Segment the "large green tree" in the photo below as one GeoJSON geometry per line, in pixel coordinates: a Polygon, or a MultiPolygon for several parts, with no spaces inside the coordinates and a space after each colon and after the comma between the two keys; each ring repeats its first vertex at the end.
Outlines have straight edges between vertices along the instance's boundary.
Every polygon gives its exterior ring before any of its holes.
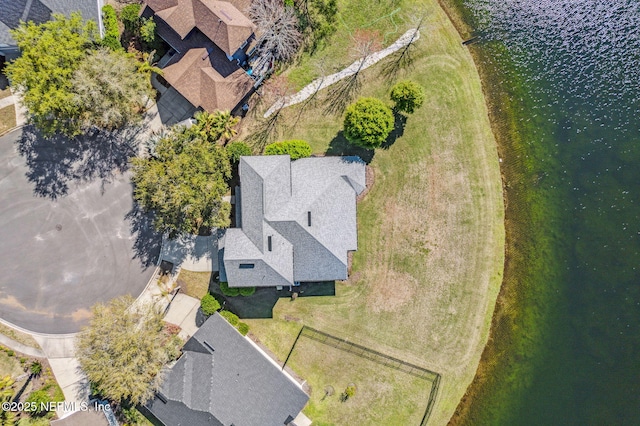
{"type": "Polygon", "coordinates": [[[93,316],[89,325],[80,332],[77,338],[77,348],[76,355],[82,369],[95,389],[104,397],[128,406],[143,403],[150,399],[161,384],[163,367],[178,356],[182,342],[178,337],[167,332],[161,315],[151,305],[133,306],[134,300],[131,296],[124,296],[113,300],[107,304],[97,304],[92,309],[93,316]]]}
{"type": "MultiPolygon", "coordinates": [[[[23,23],[11,33],[22,53],[20,57],[6,67],[6,72],[12,84],[23,90],[23,101],[35,125],[46,134],[58,132],[73,135],[80,133],[79,121],[80,108],[76,101],[72,88],[73,73],[86,55],[86,50],[96,38],[96,24],[90,21],[85,23],[79,13],[73,13],[69,19],[60,14],[54,14],[51,20],[39,25],[32,22],[23,23]]],[[[113,70],[103,70],[108,73],[113,70]]]]}
{"type": "Polygon", "coordinates": [[[149,158],[137,158],[133,160],[134,197],[142,207],[155,213],[154,224],[157,230],[174,235],[181,232],[196,233],[203,228],[220,227],[229,227],[230,204],[221,199],[228,191],[227,181],[231,175],[231,169],[228,155],[225,149],[200,137],[200,130],[197,125],[189,129],[181,128],[160,139],[153,150],[153,156],[149,158]]]}
{"type": "Polygon", "coordinates": [[[93,21],[84,22],[79,14],[72,14],[70,18],[54,14],[53,20],[37,25],[32,22],[22,24],[12,33],[23,54],[7,67],[7,74],[12,84],[22,90],[24,103],[34,124],[47,136],[57,132],[73,137],[90,127],[112,130],[138,120],[148,98],[152,93],[149,74],[156,69],[147,63],[142,63],[120,49],[115,51],[99,46],[93,21]]]}
{"type": "Polygon", "coordinates": [[[73,75],[72,82],[73,100],[78,106],[80,123],[82,127],[95,126],[110,130],[121,127],[127,124],[141,119],[145,104],[152,95],[152,89],[148,74],[141,71],[142,65],[131,56],[123,51],[114,51],[103,47],[92,51],[81,61],[73,75]]]}
{"type": "Polygon", "coordinates": [[[346,109],[344,121],[344,132],[347,139],[354,144],[367,148],[377,148],[383,144],[392,130],[394,125],[394,118],[391,109],[380,100],[375,98],[361,98],[346,109]]]}

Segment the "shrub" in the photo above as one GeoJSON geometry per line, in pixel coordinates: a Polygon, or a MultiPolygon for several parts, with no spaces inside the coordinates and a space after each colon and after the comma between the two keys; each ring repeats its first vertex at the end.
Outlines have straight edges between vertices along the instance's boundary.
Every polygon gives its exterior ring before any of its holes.
{"type": "Polygon", "coordinates": [[[220,282],[220,289],[222,293],[226,296],[235,296],[239,295],[240,292],[238,288],[231,288],[229,287],[227,282],[220,282]]]}
{"type": "Polygon", "coordinates": [[[248,333],[249,329],[249,325],[243,322],[239,322],[236,327],[239,332],[244,336],[248,333]]]}
{"type": "Polygon", "coordinates": [[[139,27],[140,23],[140,18],[139,13],[142,5],[135,3],[126,5],[121,12],[121,19],[127,29],[131,31],[135,31],[139,27]]]}
{"type": "Polygon", "coordinates": [[[392,87],[390,95],[391,100],[395,103],[394,109],[411,114],[423,104],[425,95],[423,87],[417,83],[407,80],[398,83],[392,87]]]}
{"type": "Polygon", "coordinates": [[[47,391],[43,390],[33,391],[27,398],[26,401],[32,409],[31,413],[36,416],[40,416],[45,414],[49,411],[42,410],[50,403],[53,402],[50,396],[47,391]]]}
{"type": "Polygon", "coordinates": [[[35,376],[37,376],[41,374],[42,370],[42,365],[40,362],[36,361],[35,361],[31,363],[30,368],[30,372],[35,376]]]}
{"type": "Polygon", "coordinates": [[[232,325],[235,327],[239,324],[239,317],[235,314],[229,311],[221,311],[220,314],[223,317],[232,325]]]}
{"type": "Polygon", "coordinates": [[[253,154],[252,150],[246,143],[242,142],[233,142],[225,146],[230,159],[234,163],[238,163],[241,156],[249,156],[253,154]]]}
{"type": "Polygon", "coordinates": [[[300,158],[310,157],[312,151],[310,146],[305,140],[291,140],[287,141],[277,142],[267,145],[265,148],[265,155],[289,155],[293,161],[300,158]]]}
{"type": "Polygon", "coordinates": [[[113,50],[122,50],[122,46],[119,40],[120,35],[119,31],[118,22],[115,9],[110,5],[105,5],[102,9],[103,19],[103,23],[105,31],[105,35],[102,40],[102,44],[107,47],[113,50]]]}
{"type": "Polygon", "coordinates": [[[344,123],[344,132],[347,139],[354,144],[367,148],[377,148],[385,141],[393,128],[394,122],[393,114],[390,108],[381,101],[375,98],[362,98],[348,107],[345,114],[344,123]]]}
{"type": "Polygon", "coordinates": [[[6,352],[9,357],[13,357],[15,354],[16,353],[12,350],[9,350],[6,352]]]}
{"type": "Polygon", "coordinates": [[[147,43],[153,43],[156,37],[156,25],[153,19],[149,18],[150,19],[144,19],[140,28],[140,35],[143,41],[147,43]]]}
{"type": "Polygon", "coordinates": [[[206,294],[201,300],[201,309],[204,314],[208,316],[212,315],[221,308],[219,302],[210,294],[206,294]]]}
{"type": "Polygon", "coordinates": [[[256,288],[254,287],[244,287],[239,289],[239,294],[242,296],[250,296],[254,294],[256,290],[256,288]]]}

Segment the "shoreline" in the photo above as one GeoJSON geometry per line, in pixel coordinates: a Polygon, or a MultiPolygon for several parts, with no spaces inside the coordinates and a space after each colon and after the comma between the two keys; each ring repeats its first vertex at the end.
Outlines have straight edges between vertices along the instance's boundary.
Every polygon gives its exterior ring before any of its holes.
{"type": "MultiPolygon", "coordinates": [[[[552,284],[545,288],[536,287],[535,271],[544,276],[551,272],[545,268],[545,256],[552,255],[557,246],[547,247],[548,241],[544,229],[535,227],[541,219],[538,208],[543,206],[547,214],[546,194],[536,192],[536,166],[534,155],[527,155],[526,128],[522,128],[515,101],[523,89],[516,84],[505,83],[497,64],[486,60],[480,45],[469,44],[468,48],[480,77],[492,131],[496,141],[498,154],[501,159],[500,172],[502,180],[505,222],[505,254],[503,277],[492,318],[489,336],[473,379],[449,421],[449,425],[476,424],[489,420],[504,419],[505,413],[516,410],[520,401],[517,394],[525,389],[534,364],[540,361],[543,348],[538,344],[553,316],[552,309],[555,304],[551,292],[552,284]],[[541,292],[535,297],[546,302],[545,306],[529,307],[534,292],[541,292]],[[522,384],[500,387],[498,378],[516,380],[522,384]],[[541,243],[539,249],[543,254],[536,252],[535,240],[541,243]],[[525,357],[529,360],[528,364],[522,363],[525,357]]],[[[440,5],[464,41],[475,35],[470,23],[473,19],[458,0],[437,0],[440,5]]],[[[557,212],[549,211],[550,223],[555,221],[557,212]]]]}

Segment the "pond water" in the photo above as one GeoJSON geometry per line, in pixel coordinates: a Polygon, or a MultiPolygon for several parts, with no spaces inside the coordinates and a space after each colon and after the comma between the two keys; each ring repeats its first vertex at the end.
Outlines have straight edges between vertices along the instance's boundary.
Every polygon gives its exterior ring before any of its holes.
{"type": "Polygon", "coordinates": [[[512,204],[514,263],[509,283],[516,288],[508,315],[511,339],[495,370],[495,375],[473,401],[467,421],[476,424],[640,424],[640,2],[633,0],[462,0],[472,26],[480,35],[479,48],[486,65],[498,71],[498,79],[512,95],[510,112],[519,140],[517,151],[500,150],[506,166],[519,167],[518,178],[507,183],[507,198],[514,193],[512,204]]]}

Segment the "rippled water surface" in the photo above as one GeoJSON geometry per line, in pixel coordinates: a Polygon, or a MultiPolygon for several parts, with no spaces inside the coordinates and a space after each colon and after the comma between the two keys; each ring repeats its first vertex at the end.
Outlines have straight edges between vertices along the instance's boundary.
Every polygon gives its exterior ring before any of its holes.
{"type": "Polygon", "coordinates": [[[640,2],[628,0],[463,0],[475,19],[474,26],[481,34],[491,60],[503,67],[506,84],[519,84],[523,94],[516,102],[523,138],[526,142],[525,156],[531,157],[535,176],[539,177],[529,190],[545,193],[545,204],[537,207],[558,213],[546,236],[560,250],[546,260],[549,271],[531,278],[533,294],[526,302],[533,312],[518,324],[520,341],[531,346],[531,350],[519,356],[496,386],[495,399],[482,402],[492,414],[483,418],[505,424],[640,424],[640,45],[640,2]]]}

